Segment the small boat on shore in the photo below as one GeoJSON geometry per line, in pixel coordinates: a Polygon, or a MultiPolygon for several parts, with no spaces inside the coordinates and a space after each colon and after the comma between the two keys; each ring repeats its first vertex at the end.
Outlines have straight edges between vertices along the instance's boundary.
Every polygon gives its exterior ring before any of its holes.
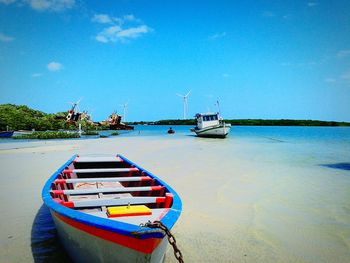
{"type": "Polygon", "coordinates": [[[12,136],[14,133],[14,131],[0,131],[0,138],[8,138],[12,137],[12,136]]]}
{"type": "Polygon", "coordinates": [[[197,121],[197,125],[196,127],[191,129],[191,131],[196,133],[197,136],[202,137],[221,138],[225,138],[228,134],[230,132],[231,124],[227,124],[219,117],[219,113],[214,113],[208,112],[210,113],[198,113],[195,117],[197,121]]]}
{"type": "Polygon", "coordinates": [[[15,137],[17,135],[28,135],[33,133],[34,132],[35,132],[34,128],[33,130],[19,130],[14,132],[15,137]]]}
{"type": "Polygon", "coordinates": [[[172,128],[171,126],[167,132],[169,134],[174,134],[175,132],[172,128]]]}
{"type": "Polygon", "coordinates": [[[52,175],[43,188],[42,197],[45,204],[50,210],[53,219],[55,223],[58,234],[63,245],[74,262],[150,262],[159,263],[163,262],[168,242],[164,229],[170,230],[176,222],[182,210],[182,204],[179,196],[171,187],[149,172],[122,156],[81,156],[75,155],[52,175]]]}

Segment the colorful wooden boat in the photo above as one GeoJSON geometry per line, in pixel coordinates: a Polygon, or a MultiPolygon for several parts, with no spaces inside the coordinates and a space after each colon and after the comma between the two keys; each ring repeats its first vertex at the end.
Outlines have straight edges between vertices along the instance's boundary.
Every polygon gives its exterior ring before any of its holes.
{"type": "Polygon", "coordinates": [[[14,132],[15,131],[0,131],[0,138],[7,138],[12,137],[12,136],[14,132]]]}
{"type": "Polygon", "coordinates": [[[154,175],[120,155],[114,156],[79,156],[74,156],[51,176],[43,188],[42,195],[43,201],[50,210],[60,239],[73,261],[82,262],[163,262],[168,240],[163,231],[158,228],[141,226],[149,221],[159,221],[169,229],[173,227],[181,213],[182,205],[180,198],[173,189],[154,175]]]}

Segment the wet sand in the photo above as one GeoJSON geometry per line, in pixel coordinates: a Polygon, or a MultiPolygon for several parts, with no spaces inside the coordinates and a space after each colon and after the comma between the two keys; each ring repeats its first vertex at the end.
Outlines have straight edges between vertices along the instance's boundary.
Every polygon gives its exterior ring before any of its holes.
{"type": "MultiPolygon", "coordinates": [[[[350,172],[320,166],[318,158],[319,146],[311,145],[303,145],[264,141],[256,142],[242,139],[232,140],[209,140],[187,136],[179,137],[119,137],[103,139],[6,143],[0,144],[1,189],[0,194],[1,201],[0,206],[1,223],[0,228],[0,262],[33,262],[31,243],[31,232],[34,219],[42,205],[41,190],[48,177],[75,153],[86,154],[93,154],[97,153],[110,154],[120,153],[156,175],[173,187],[182,198],[183,212],[173,231],[186,262],[348,262],[350,257],[350,172]]],[[[170,247],[165,262],[176,262],[170,247]]]]}

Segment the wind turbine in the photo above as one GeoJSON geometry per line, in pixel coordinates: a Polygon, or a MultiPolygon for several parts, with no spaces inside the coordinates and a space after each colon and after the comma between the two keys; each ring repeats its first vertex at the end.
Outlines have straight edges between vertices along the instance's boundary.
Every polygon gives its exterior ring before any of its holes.
{"type": "Polygon", "coordinates": [[[123,118],[123,122],[126,122],[126,115],[128,103],[125,103],[120,105],[122,108],[123,106],[124,113],[123,118]]]}
{"type": "Polygon", "coordinates": [[[184,112],[183,119],[186,119],[186,117],[188,109],[188,97],[191,92],[191,90],[185,95],[179,94],[177,93],[176,95],[183,98],[184,102],[184,112]]]}
{"type": "Polygon", "coordinates": [[[218,97],[217,100],[215,104],[217,106],[219,115],[221,114],[220,110],[220,106],[219,99],[218,97]]]}

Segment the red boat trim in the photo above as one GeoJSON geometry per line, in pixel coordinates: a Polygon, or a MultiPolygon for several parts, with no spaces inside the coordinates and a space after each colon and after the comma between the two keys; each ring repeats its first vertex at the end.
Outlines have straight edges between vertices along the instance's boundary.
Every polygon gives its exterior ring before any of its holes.
{"type": "Polygon", "coordinates": [[[158,185],[160,186],[151,186],[151,190],[154,191],[159,191],[163,189],[165,187],[158,185]]]}
{"type": "Polygon", "coordinates": [[[140,239],[118,234],[113,232],[98,228],[85,224],[76,221],[63,216],[55,212],[52,213],[56,218],[69,225],[75,228],[85,232],[89,234],[107,241],[109,241],[117,244],[146,254],[151,254],[163,239],[155,238],[140,239]]]}
{"type": "Polygon", "coordinates": [[[173,200],[173,195],[170,193],[166,193],[165,199],[164,203],[165,201],[164,207],[166,208],[170,208],[171,206],[171,204],[173,200]]]}
{"type": "MultiPolygon", "coordinates": [[[[67,183],[67,179],[55,179],[53,183],[56,184],[58,184],[63,185],[67,183]]],[[[140,181],[145,181],[154,180],[151,177],[143,175],[144,176],[140,176],[140,181]]],[[[118,178],[123,178],[121,177],[116,177],[116,181],[115,179],[116,183],[118,180],[118,178]]],[[[96,179],[97,181],[99,180],[97,179],[96,179]]],[[[124,181],[127,182],[129,181],[124,181]]],[[[73,183],[75,183],[74,181],[73,183]]]]}

